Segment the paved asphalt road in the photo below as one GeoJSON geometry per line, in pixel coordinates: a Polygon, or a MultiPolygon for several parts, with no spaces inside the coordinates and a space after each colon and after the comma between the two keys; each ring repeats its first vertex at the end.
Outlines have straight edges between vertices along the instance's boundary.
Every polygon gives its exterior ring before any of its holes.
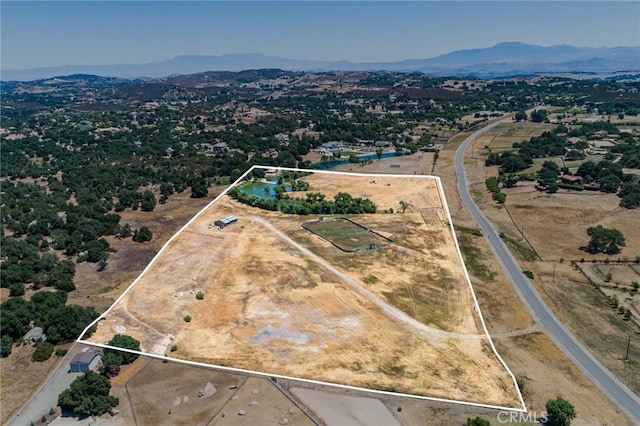
{"type": "Polygon", "coordinates": [[[68,388],[73,381],[82,373],[69,373],[69,363],[75,355],[88,347],[74,342],[66,355],[59,361],[57,366],[50,374],[45,381],[20,410],[9,419],[6,424],[8,426],[26,426],[36,422],[52,408],[57,406],[58,395],[64,390],[68,388]]]}
{"type": "Polygon", "coordinates": [[[531,283],[523,274],[517,263],[495,229],[481,212],[470,196],[463,161],[463,155],[465,150],[477,137],[499,124],[499,120],[475,132],[467,137],[455,153],[454,162],[457,178],[457,187],[463,203],[474,218],[478,223],[494,252],[500,261],[516,292],[522,301],[549,337],[565,354],[616,406],[630,417],[634,423],[640,425],[640,398],[621,382],[597,360],[593,356],[560,322],[545,304],[531,283]]]}

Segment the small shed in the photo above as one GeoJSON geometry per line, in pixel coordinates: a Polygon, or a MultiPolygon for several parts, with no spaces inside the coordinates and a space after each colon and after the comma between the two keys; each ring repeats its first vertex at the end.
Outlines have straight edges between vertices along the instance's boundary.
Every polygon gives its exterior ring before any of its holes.
{"type": "Polygon", "coordinates": [[[92,349],[86,349],[88,350],[79,353],[74,356],[70,363],[70,372],[74,373],[79,372],[77,373],[85,372],[91,369],[97,362],[100,356],[100,352],[92,349]]]}
{"type": "Polygon", "coordinates": [[[221,229],[238,221],[238,218],[235,216],[227,216],[215,221],[214,224],[220,228],[221,229]]]}

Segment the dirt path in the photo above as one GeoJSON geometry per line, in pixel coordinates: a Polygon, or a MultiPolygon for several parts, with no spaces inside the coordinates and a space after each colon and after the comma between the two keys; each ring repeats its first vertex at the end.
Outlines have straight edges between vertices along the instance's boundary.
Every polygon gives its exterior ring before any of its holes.
{"type": "Polygon", "coordinates": [[[416,320],[397,308],[385,302],[369,292],[365,289],[357,282],[337,269],[328,262],[293,240],[284,233],[276,228],[269,222],[257,216],[251,216],[246,218],[260,224],[289,244],[295,247],[307,256],[342,280],[346,284],[350,286],[360,294],[380,307],[386,313],[397,320],[410,326],[432,341],[435,338],[452,338],[456,339],[477,338],[485,338],[488,336],[482,335],[471,335],[444,331],[432,328],[425,325],[416,320]]]}

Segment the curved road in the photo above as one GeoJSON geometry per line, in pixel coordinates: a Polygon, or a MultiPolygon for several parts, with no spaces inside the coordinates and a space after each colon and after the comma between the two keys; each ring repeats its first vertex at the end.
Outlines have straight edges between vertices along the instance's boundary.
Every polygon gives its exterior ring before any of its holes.
{"type": "Polygon", "coordinates": [[[555,316],[543,301],[531,283],[523,274],[517,263],[495,229],[481,212],[472,199],[469,191],[463,160],[465,150],[477,137],[501,123],[502,119],[475,132],[465,139],[454,155],[454,163],[457,176],[457,188],[463,203],[481,228],[494,253],[500,261],[518,296],[549,337],[565,354],[617,407],[631,418],[634,424],[640,424],[640,398],[621,382],[595,358],[567,329],[555,316]]]}

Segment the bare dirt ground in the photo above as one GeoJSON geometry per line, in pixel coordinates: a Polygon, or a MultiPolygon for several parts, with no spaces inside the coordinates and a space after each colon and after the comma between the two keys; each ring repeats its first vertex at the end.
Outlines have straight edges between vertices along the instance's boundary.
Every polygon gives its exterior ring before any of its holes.
{"type": "MultiPolygon", "coordinates": [[[[117,413],[113,416],[106,414],[97,419],[97,424],[119,426],[142,425],[234,425],[283,424],[303,426],[310,426],[314,424],[298,405],[290,400],[277,386],[268,379],[221,372],[210,368],[196,367],[144,357],[140,357],[134,364],[124,367],[121,373],[112,380],[111,395],[119,398],[117,413]]],[[[60,422],[64,424],[82,425],[91,423],[77,420],[71,423],[60,422]]]]}
{"type": "Polygon", "coordinates": [[[381,210],[398,207],[400,199],[411,201],[406,213],[359,215],[356,220],[385,235],[393,235],[396,242],[392,247],[360,253],[344,253],[300,227],[307,218],[257,210],[225,198],[209,208],[172,241],[130,291],[100,324],[90,340],[105,343],[118,331],[140,339],[143,351],[218,365],[355,386],[512,407],[519,406],[513,381],[493,354],[483,333],[453,240],[434,179],[361,177],[318,173],[306,178],[313,192],[321,191],[329,198],[342,191],[357,197],[371,198],[381,210]],[[220,230],[210,226],[216,219],[231,214],[238,216],[238,223],[220,230]],[[409,319],[389,313],[387,305],[406,310],[409,319]],[[205,292],[204,300],[196,300],[197,291],[205,292]],[[169,352],[168,345],[177,345],[177,351],[169,352]]]}
{"type": "Polygon", "coordinates": [[[318,391],[300,388],[293,388],[291,392],[307,406],[313,407],[315,413],[327,424],[335,425],[352,426],[369,425],[374,426],[378,425],[383,426],[401,426],[393,416],[379,400],[372,398],[367,398],[356,396],[349,396],[318,391]]]}

